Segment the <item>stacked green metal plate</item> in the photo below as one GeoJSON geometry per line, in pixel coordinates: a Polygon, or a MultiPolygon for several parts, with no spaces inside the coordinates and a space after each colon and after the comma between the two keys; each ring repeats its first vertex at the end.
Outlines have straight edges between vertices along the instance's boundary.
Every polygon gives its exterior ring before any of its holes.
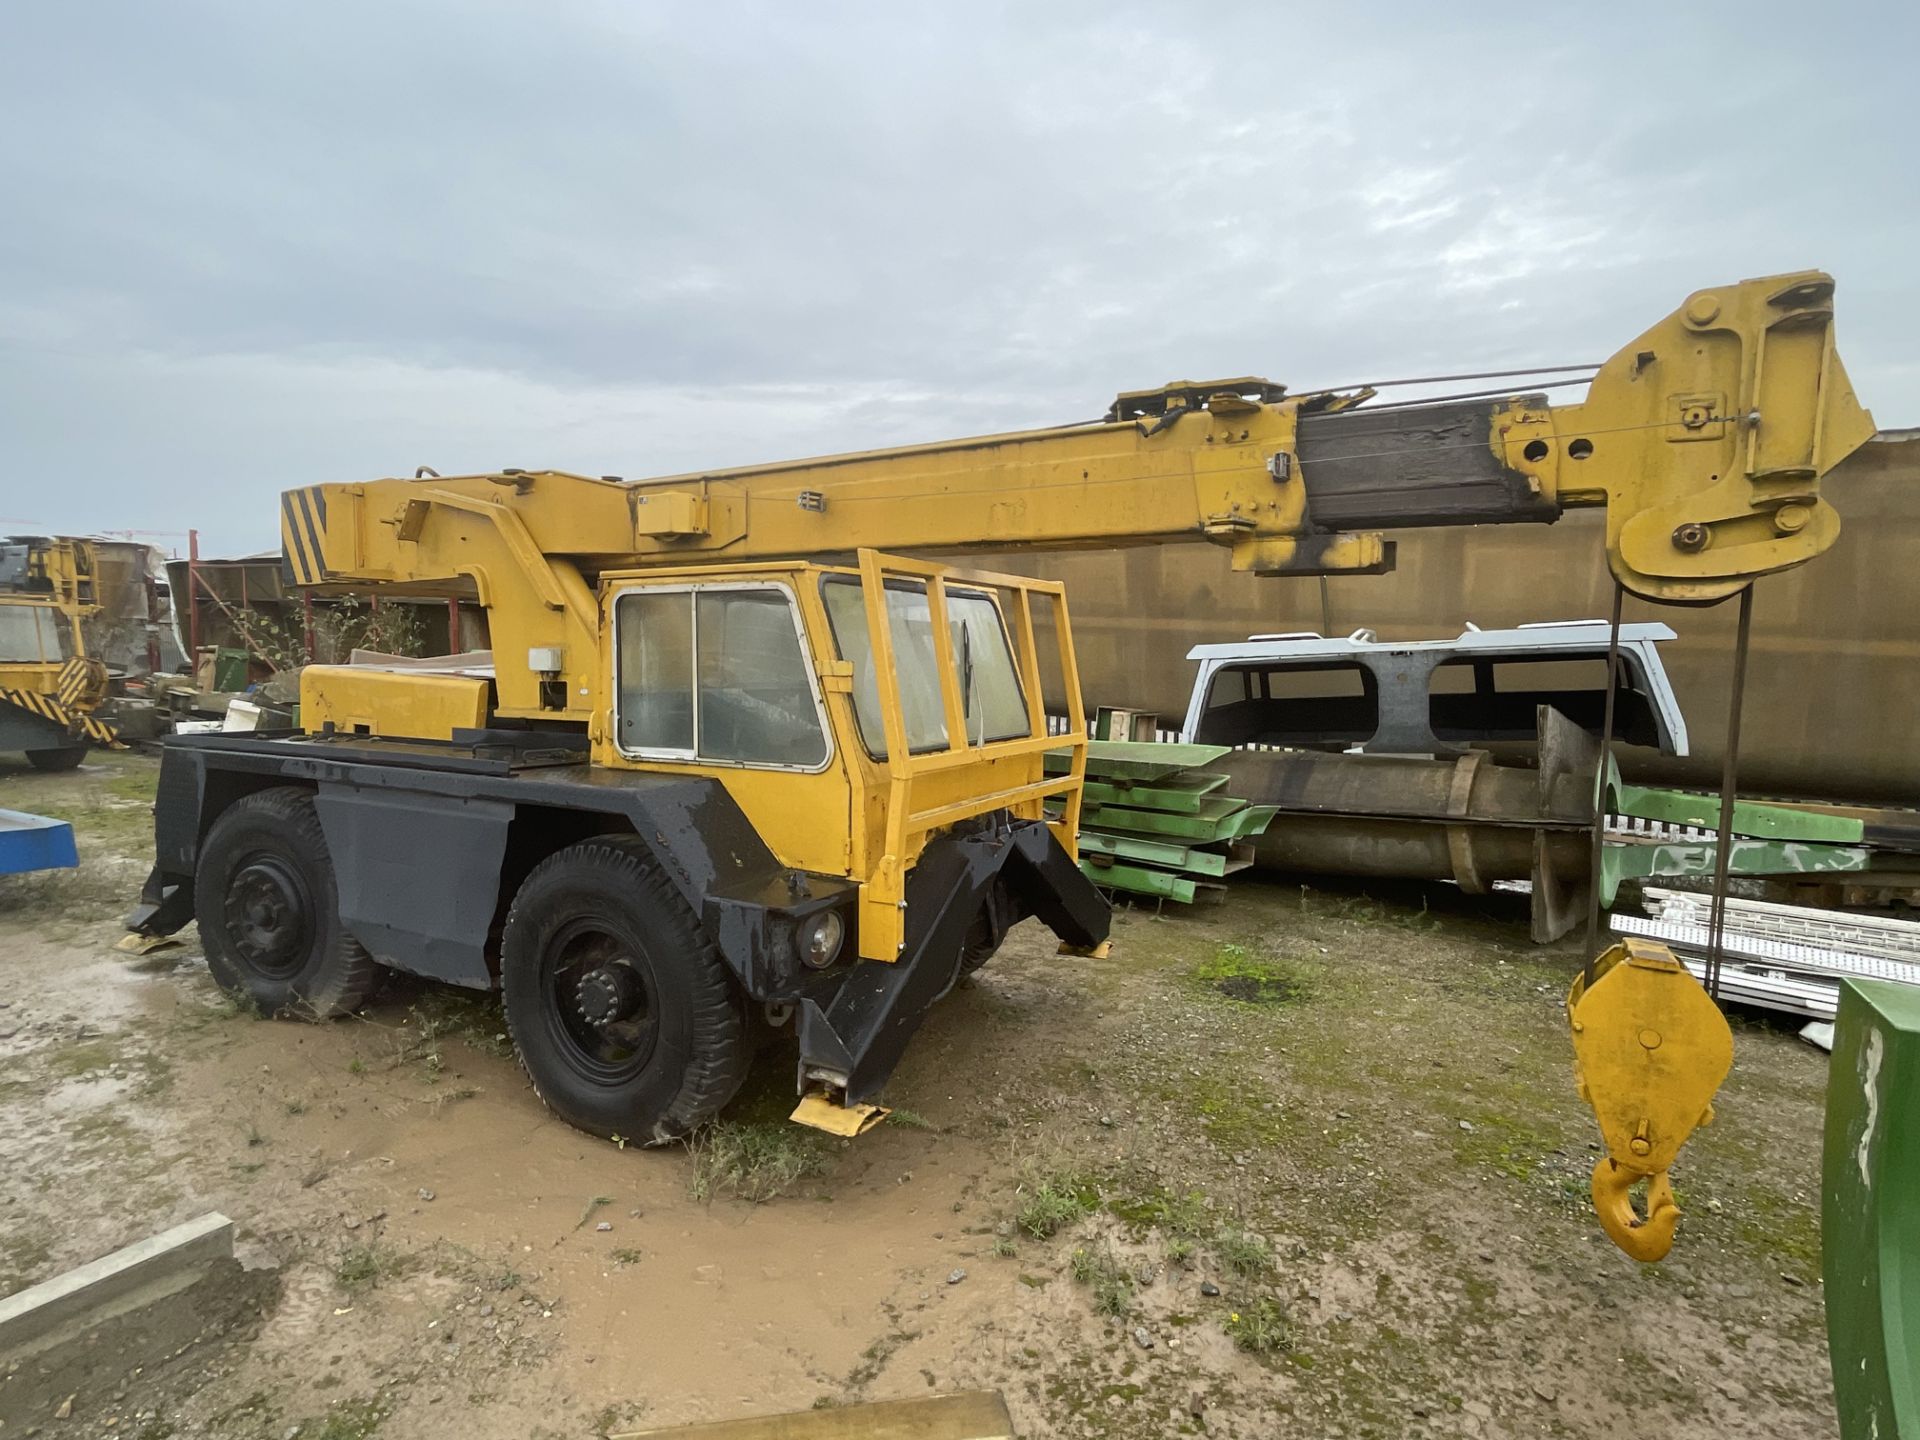
{"type": "MultiPolygon", "coordinates": [[[[1223,746],[1094,741],[1089,745],[1079,835],[1081,869],[1103,888],[1189,903],[1224,896],[1219,880],[1251,863],[1251,850],[1244,842],[1261,833],[1277,811],[1222,793],[1229,777],[1203,768],[1230,752],[1223,746]]],[[[1062,751],[1048,756],[1048,768],[1057,773],[1068,769],[1070,757],[1062,751]]]]}

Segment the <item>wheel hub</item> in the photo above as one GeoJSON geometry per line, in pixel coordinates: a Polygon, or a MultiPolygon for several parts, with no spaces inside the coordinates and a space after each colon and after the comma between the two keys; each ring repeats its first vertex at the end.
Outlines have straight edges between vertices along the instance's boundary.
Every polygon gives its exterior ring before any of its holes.
{"type": "Polygon", "coordinates": [[[229,884],[225,909],[228,937],[241,958],[264,973],[282,973],[297,969],[305,957],[310,933],[311,910],[302,881],[276,856],[258,856],[236,870],[229,884]]]}
{"type": "Polygon", "coordinates": [[[630,1019],[640,1009],[644,994],[638,975],[630,966],[620,963],[609,963],[595,967],[580,979],[576,993],[576,1009],[582,1020],[595,1027],[604,1027],[630,1019]]]}

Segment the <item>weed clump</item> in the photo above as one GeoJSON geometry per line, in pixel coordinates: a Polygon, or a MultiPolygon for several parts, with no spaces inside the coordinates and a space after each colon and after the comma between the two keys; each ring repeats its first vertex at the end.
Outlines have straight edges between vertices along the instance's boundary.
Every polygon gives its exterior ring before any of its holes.
{"type": "Polygon", "coordinates": [[[350,1294],[358,1294],[377,1287],[383,1281],[398,1277],[409,1268],[409,1257],[374,1242],[351,1244],[342,1252],[334,1267],[334,1280],[339,1287],[350,1294]]]}
{"type": "Polygon", "coordinates": [[[1242,1351],[1262,1355],[1286,1348],[1290,1340],[1284,1311],[1279,1302],[1269,1297],[1261,1297],[1243,1310],[1230,1313],[1224,1325],[1225,1332],[1242,1351]]]}
{"type": "Polygon", "coordinates": [[[311,1435],[316,1440],[365,1440],[377,1431],[389,1412],[382,1408],[377,1398],[343,1402],[330,1411],[318,1423],[292,1427],[304,1435],[311,1435]]]}
{"type": "Polygon", "coordinates": [[[1257,1278],[1268,1273],[1272,1265],[1271,1252],[1262,1238],[1250,1232],[1235,1228],[1223,1228],[1214,1235],[1211,1246],[1214,1257],[1224,1270],[1244,1279],[1257,1278]]]}
{"type": "Polygon", "coordinates": [[[1070,1272],[1074,1281],[1090,1289],[1093,1306],[1098,1313],[1117,1319],[1124,1317],[1131,1309],[1133,1281],[1110,1251],[1103,1247],[1098,1250],[1079,1248],[1074,1251],[1070,1263],[1070,1272]]]}
{"type": "Polygon", "coordinates": [[[799,1182],[824,1171],[827,1159],[816,1140],[787,1123],[753,1123],[722,1120],[705,1126],[689,1138],[687,1143],[693,1164],[688,1186],[693,1198],[704,1203],[723,1193],[753,1203],[763,1203],[790,1192],[799,1182]]]}
{"type": "Polygon", "coordinates": [[[1036,1239],[1047,1239],[1091,1213],[1098,1207],[1098,1196],[1091,1184],[1082,1177],[1070,1174],[1044,1176],[1034,1182],[1014,1218],[1014,1223],[1019,1230],[1036,1239]]]}
{"type": "Polygon", "coordinates": [[[1156,1207],[1154,1222],[1157,1228],[1176,1238],[1191,1241],[1205,1234],[1210,1224],[1205,1194],[1199,1190],[1190,1190],[1181,1195],[1162,1199],[1156,1207]]]}

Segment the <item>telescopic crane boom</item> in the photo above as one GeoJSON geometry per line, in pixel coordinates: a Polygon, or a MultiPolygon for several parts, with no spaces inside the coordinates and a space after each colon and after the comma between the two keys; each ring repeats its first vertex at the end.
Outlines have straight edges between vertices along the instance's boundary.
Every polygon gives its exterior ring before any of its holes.
{"type": "MultiPolygon", "coordinates": [[[[1654,601],[1707,602],[1816,556],[1834,543],[1840,518],[1820,493],[1821,477],[1873,433],[1832,344],[1832,279],[1818,271],[1703,290],[1600,366],[1582,403],[1554,406],[1538,395],[1365,409],[1365,392],[1299,394],[1261,379],[1187,383],[1120,395],[1102,422],[641,481],[536,471],[311,486],[282,497],[282,539],[297,585],[394,585],[422,591],[467,579],[488,603],[499,656],[559,646],[568,662],[565,715],[585,721],[598,703],[589,669],[596,646],[592,580],[606,570],[843,555],[865,548],[916,552],[1099,547],[1205,541],[1230,547],[1236,568],[1269,575],[1378,572],[1392,566],[1393,546],[1381,531],[1423,526],[1552,521],[1571,508],[1606,506],[1608,566],[1631,591],[1654,601]]],[[[501,663],[500,713],[532,717],[548,711],[532,676],[501,663]]]]}

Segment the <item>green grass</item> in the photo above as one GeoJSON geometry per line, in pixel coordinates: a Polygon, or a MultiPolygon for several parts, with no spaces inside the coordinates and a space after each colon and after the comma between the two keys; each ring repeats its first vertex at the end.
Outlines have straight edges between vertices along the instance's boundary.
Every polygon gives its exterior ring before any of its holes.
{"type": "Polygon", "coordinates": [[[721,1120],[700,1128],[686,1142],[693,1162],[688,1183],[693,1198],[704,1203],[722,1194],[753,1203],[763,1203],[789,1193],[804,1180],[822,1173],[828,1161],[819,1137],[785,1121],[763,1122],[721,1120]]]}
{"type": "Polygon", "coordinates": [[[1020,1231],[1036,1239],[1047,1239],[1095,1211],[1100,1203],[1098,1191],[1087,1178],[1077,1173],[1068,1172],[1039,1176],[1024,1187],[1024,1197],[1014,1217],[1014,1224],[1020,1231]]]}
{"type": "Polygon", "coordinates": [[[1195,1112],[1209,1140],[1231,1152],[1280,1148],[1291,1137],[1292,1125],[1272,1086],[1249,1069],[1234,1066],[1231,1070],[1214,1070],[1175,1086],[1174,1093],[1182,1096],[1195,1112]]]}
{"type": "Polygon", "coordinates": [[[1206,993],[1241,1005],[1268,1006],[1295,1003],[1311,998],[1318,968],[1299,958],[1263,956],[1240,944],[1222,944],[1212,955],[1188,972],[1191,982],[1206,993]]]}
{"type": "Polygon", "coordinates": [[[426,991],[409,1008],[406,1020],[400,1025],[401,1059],[418,1061],[430,1083],[438,1081],[448,1062],[446,1043],[454,1040],[480,1053],[497,1058],[511,1057],[512,1049],[498,997],[492,994],[452,989],[426,991]]]}
{"type": "Polygon", "coordinates": [[[297,1427],[301,1440],[364,1440],[376,1432],[388,1415],[376,1398],[342,1401],[317,1422],[308,1422],[297,1427]]]}
{"type": "Polygon", "coordinates": [[[350,1294],[361,1294],[378,1287],[382,1283],[406,1273],[411,1267],[410,1257],[374,1241],[348,1245],[335,1263],[333,1277],[339,1288],[350,1294]]]}
{"type": "Polygon", "coordinates": [[[1075,1281],[1089,1289],[1094,1309],[1099,1313],[1116,1319],[1124,1317],[1132,1309],[1133,1281],[1119,1262],[1105,1246],[1096,1248],[1078,1247],[1071,1256],[1070,1273],[1075,1281]]]}
{"type": "Polygon", "coordinates": [[[1262,1355],[1286,1348],[1289,1342],[1289,1332],[1284,1311],[1279,1302],[1269,1297],[1260,1297],[1243,1310],[1230,1313],[1222,1328],[1238,1348],[1249,1353],[1262,1355]]]}
{"type": "Polygon", "coordinates": [[[1241,1229],[1228,1227],[1220,1230],[1213,1237],[1210,1247],[1214,1258],[1225,1271],[1239,1277],[1248,1279],[1262,1277],[1272,1269],[1272,1259],[1270,1250],[1263,1238],[1241,1229]]]}
{"type": "Polygon", "coordinates": [[[1531,1179],[1549,1154],[1568,1143],[1531,1122],[1541,1107],[1525,1093],[1510,1093],[1520,1087],[1502,1087],[1512,1097],[1500,1108],[1476,1106],[1471,1113],[1472,1132],[1459,1130],[1457,1119],[1449,1132],[1458,1159],[1463,1165],[1483,1168],[1519,1181],[1531,1179]]]}
{"type": "Polygon", "coordinates": [[[1152,1222],[1156,1228],[1176,1238],[1187,1240],[1197,1239],[1206,1233],[1211,1223],[1205,1193],[1197,1189],[1191,1189],[1178,1196],[1163,1197],[1160,1201],[1152,1222]]]}

